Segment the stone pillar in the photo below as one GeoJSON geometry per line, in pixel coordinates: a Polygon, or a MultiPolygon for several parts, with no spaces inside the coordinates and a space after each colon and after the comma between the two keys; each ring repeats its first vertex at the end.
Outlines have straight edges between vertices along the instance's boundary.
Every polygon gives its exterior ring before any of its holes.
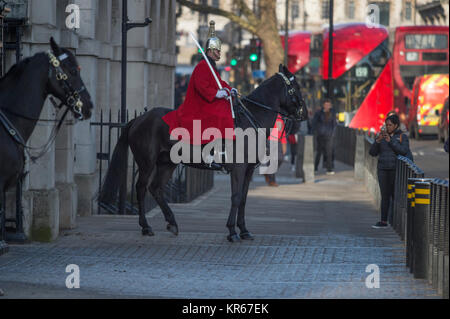
{"type": "Polygon", "coordinates": [[[354,171],[354,176],[355,180],[360,181],[364,180],[365,176],[364,166],[365,158],[365,146],[364,135],[360,134],[356,134],[356,145],[355,150],[354,171]]]}
{"type": "Polygon", "coordinates": [[[60,203],[59,210],[60,222],[59,226],[60,230],[67,229],[72,229],[76,227],[77,205],[78,194],[77,186],[74,181],[74,150],[73,127],[73,121],[66,121],[66,125],[62,127],[57,137],[55,145],[55,153],[56,188],[58,189],[60,197],[60,203]]]}
{"type": "MultiPolygon", "coordinates": [[[[35,163],[30,163],[29,183],[30,191],[33,197],[33,205],[31,211],[32,215],[31,240],[47,242],[56,239],[59,233],[59,193],[55,186],[55,149],[53,144],[49,151],[35,163]]],[[[33,134],[30,139],[29,144],[35,147],[43,145],[47,142],[52,130],[52,122],[39,122],[36,127],[33,134]]],[[[53,106],[47,102],[41,114],[41,119],[54,119],[54,114],[53,106]]]]}
{"type": "MultiPolygon", "coordinates": [[[[144,107],[148,104],[147,96],[148,84],[148,69],[147,64],[149,41],[148,42],[150,30],[155,27],[152,22],[149,27],[142,27],[133,29],[128,32],[128,59],[127,82],[127,107],[131,120],[134,115],[134,111],[142,112],[144,107]]],[[[128,13],[130,21],[143,21],[148,15],[148,7],[151,5],[146,1],[141,1],[133,0],[128,2],[128,13]]]]}
{"type": "MultiPolygon", "coordinates": [[[[28,163],[25,169],[29,174],[24,182],[22,203],[24,215],[23,221],[24,225],[24,231],[29,239],[41,241],[50,241],[56,239],[59,233],[59,193],[55,186],[55,149],[53,145],[50,149],[36,164],[28,163]]],[[[30,27],[25,30],[23,40],[23,56],[30,56],[49,49],[49,39],[53,36],[57,42],[60,37],[57,18],[57,0],[29,1],[30,23],[30,27]]],[[[34,131],[28,144],[34,147],[42,146],[47,142],[52,130],[53,122],[39,122],[34,131]]],[[[54,119],[54,107],[48,102],[44,107],[41,115],[41,119],[54,119]]],[[[11,214],[15,214],[15,193],[11,205],[11,214]]]]}
{"type": "MultiPolygon", "coordinates": [[[[78,188],[78,215],[84,216],[88,216],[92,215],[92,204],[93,198],[97,191],[96,156],[95,133],[94,129],[90,126],[90,121],[84,121],[76,124],[74,128],[75,138],[75,164],[74,171],[75,175],[74,180],[78,188]]],[[[81,75],[86,87],[90,94],[92,101],[96,101],[97,75],[97,60],[100,50],[99,41],[96,40],[96,19],[101,17],[97,14],[97,8],[98,2],[91,0],[77,0],[73,1],[80,6],[81,18],[80,30],[78,32],[80,36],[79,43],[79,47],[77,51],[77,59],[81,67],[81,75]]],[[[95,112],[93,112],[93,118],[90,120],[95,120],[95,112]]]]}
{"type": "MultiPolygon", "coordinates": [[[[75,167],[74,171],[75,175],[75,182],[78,187],[78,214],[82,216],[89,216],[93,214],[92,205],[93,198],[97,191],[96,156],[97,149],[95,143],[95,129],[90,124],[90,120],[76,123],[74,128],[75,136],[75,167]]],[[[78,60],[82,68],[82,77],[93,101],[96,101],[97,65],[97,58],[90,56],[78,56],[78,60]]],[[[95,120],[95,112],[94,112],[91,120],[95,120]]],[[[81,39],[80,46],[84,42],[81,39]]]]}
{"type": "Polygon", "coordinates": [[[304,161],[303,165],[304,173],[304,181],[305,183],[314,182],[315,180],[314,167],[314,149],[313,144],[314,136],[310,135],[306,135],[308,136],[303,136],[305,137],[304,154],[304,161]]]}

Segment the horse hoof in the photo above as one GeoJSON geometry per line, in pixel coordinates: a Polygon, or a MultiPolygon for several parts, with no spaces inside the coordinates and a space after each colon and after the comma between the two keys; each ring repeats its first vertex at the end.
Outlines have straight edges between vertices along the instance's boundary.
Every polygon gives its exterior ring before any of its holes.
{"type": "Polygon", "coordinates": [[[152,228],[145,228],[143,229],[142,230],[142,235],[145,236],[150,236],[150,237],[154,236],[154,234],[152,230],[150,229],[152,228]]]}
{"type": "Polygon", "coordinates": [[[246,233],[241,233],[240,236],[241,239],[244,240],[248,240],[253,241],[254,239],[253,235],[249,232],[244,232],[246,233]]]}
{"type": "Polygon", "coordinates": [[[230,235],[227,237],[228,241],[232,243],[239,242],[241,241],[241,239],[239,235],[235,234],[234,235],[230,235]]]}
{"type": "Polygon", "coordinates": [[[168,224],[167,226],[167,230],[176,236],[178,236],[179,230],[178,232],[178,227],[175,225],[168,224]]]}

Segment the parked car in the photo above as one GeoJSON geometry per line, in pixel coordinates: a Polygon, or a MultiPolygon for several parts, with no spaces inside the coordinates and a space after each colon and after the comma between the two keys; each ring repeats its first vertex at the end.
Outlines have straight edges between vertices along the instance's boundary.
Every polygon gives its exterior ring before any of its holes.
{"type": "Polygon", "coordinates": [[[439,135],[439,126],[441,114],[445,99],[448,95],[449,89],[449,74],[430,74],[417,77],[414,82],[412,99],[408,114],[407,123],[411,137],[418,139],[424,135],[439,135]]]}

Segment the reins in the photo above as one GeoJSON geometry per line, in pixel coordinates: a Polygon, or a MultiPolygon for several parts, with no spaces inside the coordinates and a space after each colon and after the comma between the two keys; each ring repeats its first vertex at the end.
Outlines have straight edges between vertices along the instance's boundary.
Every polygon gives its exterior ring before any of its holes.
{"type": "MultiPolygon", "coordinates": [[[[52,129],[51,133],[47,142],[43,146],[39,147],[35,147],[27,146],[26,143],[20,133],[9,120],[3,111],[7,111],[0,109],[0,122],[6,129],[16,143],[24,148],[24,151],[26,151],[31,161],[34,163],[46,154],[51,146],[55,140],[68,113],[70,109],[67,107],[62,116],[59,120],[52,120],[57,123],[52,129]],[[38,154],[33,156],[30,152],[33,151],[38,151],[38,154]]],[[[53,102],[51,103],[56,103],[53,99],[49,99],[53,102]]]]}

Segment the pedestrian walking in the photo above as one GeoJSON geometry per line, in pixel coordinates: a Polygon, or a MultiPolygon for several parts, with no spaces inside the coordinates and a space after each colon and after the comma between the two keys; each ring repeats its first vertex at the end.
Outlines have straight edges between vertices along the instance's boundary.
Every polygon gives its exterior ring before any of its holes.
{"type": "Polygon", "coordinates": [[[400,121],[398,115],[390,115],[385,122],[385,129],[380,132],[376,137],[376,141],[372,145],[369,154],[374,157],[378,156],[378,178],[381,195],[381,220],[374,225],[373,228],[384,228],[388,226],[388,213],[391,201],[393,201],[395,186],[395,173],[397,157],[398,155],[407,156],[411,152],[409,146],[409,140],[406,134],[403,133],[400,128],[400,121]]]}
{"type": "Polygon", "coordinates": [[[294,172],[295,172],[295,163],[297,155],[298,139],[298,138],[297,134],[290,134],[288,137],[288,138],[290,153],[291,171],[294,172]]]}
{"type": "Polygon", "coordinates": [[[333,149],[333,139],[336,127],[337,126],[336,113],[332,106],[331,100],[327,99],[323,102],[323,106],[320,110],[315,113],[312,124],[313,130],[315,136],[316,144],[315,171],[316,173],[318,171],[319,165],[322,156],[323,154],[323,159],[326,164],[327,175],[334,175],[333,165],[332,163],[333,155],[332,157],[333,149]]]}

